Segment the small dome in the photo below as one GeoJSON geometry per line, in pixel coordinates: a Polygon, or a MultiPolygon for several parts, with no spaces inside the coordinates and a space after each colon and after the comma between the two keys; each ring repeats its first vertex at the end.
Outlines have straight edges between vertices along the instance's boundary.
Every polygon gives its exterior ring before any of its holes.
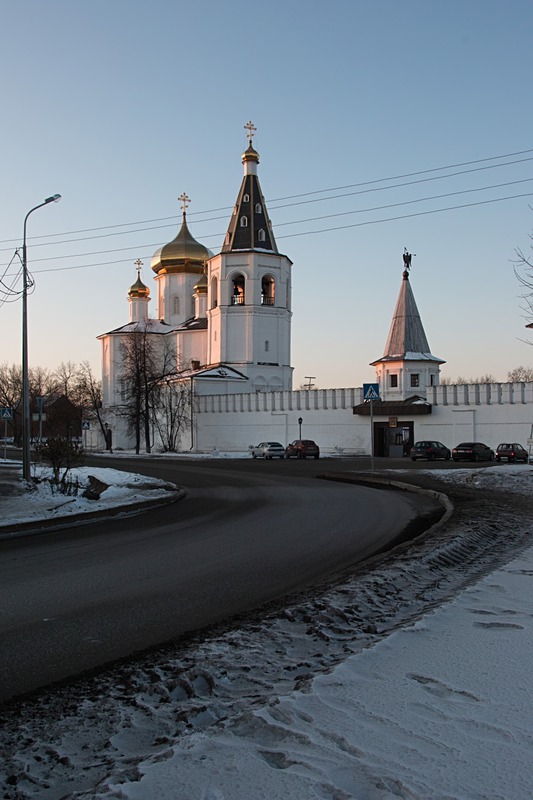
{"type": "Polygon", "coordinates": [[[137,280],[130,288],[127,295],[131,298],[149,298],[150,292],[148,287],[141,281],[140,276],[138,276],[137,280]]]}
{"type": "Polygon", "coordinates": [[[259,154],[253,147],[250,142],[250,144],[246,151],[242,155],[242,162],[244,163],[247,161],[254,161],[259,164],[259,154]]]}
{"type": "Polygon", "coordinates": [[[208,283],[207,276],[204,272],[197,282],[194,287],[194,291],[198,294],[203,293],[207,293],[208,283]]]}
{"type": "Polygon", "coordinates": [[[212,253],[192,236],[187,226],[185,212],[181,228],[174,240],[157,250],[152,257],[151,264],[153,271],[158,274],[162,272],[203,272],[205,261],[211,257],[212,253]]]}

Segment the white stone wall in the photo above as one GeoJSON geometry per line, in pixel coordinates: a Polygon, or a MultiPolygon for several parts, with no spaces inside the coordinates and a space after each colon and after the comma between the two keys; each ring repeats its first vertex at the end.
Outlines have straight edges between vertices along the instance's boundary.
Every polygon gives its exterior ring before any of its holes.
{"type": "MultiPolygon", "coordinates": [[[[352,408],[362,402],[362,388],[281,392],[262,392],[253,394],[213,395],[195,398],[195,449],[199,451],[219,450],[240,451],[263,440],[276,440],[286,444],[299,436],[298,418],[302,418],[301,437],[315,439],[324,454],[342,451],[357,454],[370,454],[370,417],[353,414],[352,408]]],[[[482,441],[494,448],[502,441],[516,441],[526,447],[533,423],[533,383],[430,387],[427,398],[433,405],[431,414],[416,416],[407,414],[398,418],[398,428],[406,421],[414,421],[414,439],[438,439],[451,448],[461,441],[470,440],[482,441]]],[[[386,421],[385,417],[374,416],[374,421],[386,421]]]]}

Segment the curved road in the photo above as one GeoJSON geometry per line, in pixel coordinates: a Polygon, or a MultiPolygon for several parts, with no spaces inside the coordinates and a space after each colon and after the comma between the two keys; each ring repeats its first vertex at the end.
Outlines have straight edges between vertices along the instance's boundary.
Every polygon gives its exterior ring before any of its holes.
{"type": "Polygon", "coordinates": [[[92,459],[91,463],[159,476],[187,489],[185,500],[129,518],[108,520],[0,543],[0,697],[1,701],[171,639],[280,597],[380,551],[403,530],[419,509],[427,510],[431,503],[417,495],[389,492],[316,479],[313,475],[326,470],[323,462],[147,460],[92,459]]]}

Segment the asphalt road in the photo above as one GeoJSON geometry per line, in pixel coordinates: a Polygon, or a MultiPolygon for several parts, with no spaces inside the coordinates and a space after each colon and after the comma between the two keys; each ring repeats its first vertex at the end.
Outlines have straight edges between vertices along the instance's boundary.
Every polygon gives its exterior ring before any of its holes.
{"type": "Polygon", "coordinates": [[[303,461],[209,460],[130,460],[93,457],[90,462],[161,477],[187,489],[185,500],[133,517],[115,519],[0,543],[0,702],[166,641],[263,604],[363,560],[386,547],[429,502],[409,493],[396,493],[316,479],[319,474],[341,466],[338,460],[303,461]]]}

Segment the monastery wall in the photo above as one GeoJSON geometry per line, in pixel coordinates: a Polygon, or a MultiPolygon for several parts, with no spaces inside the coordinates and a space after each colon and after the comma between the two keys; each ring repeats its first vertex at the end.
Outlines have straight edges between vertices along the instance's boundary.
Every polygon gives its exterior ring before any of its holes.
{"type": "MultiPolygon", "coordinates": [[[[195,401],[193,449],[199,452],[208,452],[214,449],[224,451],[242,451],[266,439],[286,444],[299,436],[298,418],[302,418],[301,437],[313,439],[320,445],[322,453],[370,454],[370,416],[353,415],[352,408],[363,401],[361,388],[340,389],[199,396],[195,401]]],[[[451,448],[461,441],[479,440],[494,448],[502,441],[516,441],[526,447],[533,423],[533,383],[499,383],[428,387],[427,399],[432,405],[432,414],[412,416],[408,413],[397,418],[398,429],[407,421],[414,422],[414,440],[437,439],[451,448]]],[[[374,422],[387,422],[387,417],[374,415],[374,422]]],[[[189,449],[184,439],[182,449],[189,449]]]]}

